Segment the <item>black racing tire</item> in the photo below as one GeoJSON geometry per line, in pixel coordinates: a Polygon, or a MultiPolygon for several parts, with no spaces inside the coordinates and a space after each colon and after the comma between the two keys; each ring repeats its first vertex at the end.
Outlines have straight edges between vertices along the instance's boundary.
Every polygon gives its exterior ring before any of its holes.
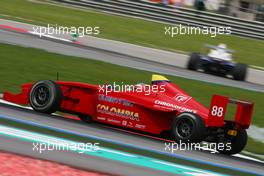
{"type": "Polygon", "coordinates": [[[173,139],[177,142],[182,142],[186,143],[191,142],[200,142],[204,140],[205,129],[205,125],[203,120],[196,114],[188,112],[184,112],[179,115],[173,120],[172,129],[172,133],[173,139]]]}
{"type": "Polygon", "coordinates": [[[192,53],[190,57],[187,65],[187,69],[192,70],[197,70],[198,69],[198,65],[200,60],[200,54],[198,53],[192,53]]]}
{"type": "Polygon", "coordinates": [[[86,115],[80,114],[79,117],[83,122],[88,123],[92,123],[92,117],[88,115],[86,115]]]}
{"type": "Polygon", "coordinates": [[[246,77],[247,73],[247,68],[249,67],[245,64],[243,64],[237,63],[234,68],[233,71],[233,77],[235,80],[244,81],[246,77]]]}
{"type": "Polygon", "coordinates": [[[36,111],[49,114],[56,112],[58,110],[59,110],[61,99],[62,101],[62,93],[60,88],[59,85],[54,82],[50,80],[43,80],[35,83],[32,87],[30,93],[29,101],[32,108],[36,111]]]}
{"type": "Polygon", "coordinates": [[[247,139],[248,139],[247,133],[245,129],[242,129],[237,132],[237,136],[229,139],[227,139],[224,141],[225,147],[229,141],[229,143],[231,143],[229,147],[227,148],[226,146],[223,150],[219,150],[218,148],[219,153],[225,154],[227,155],[231,155],[239,153],[244,149],[247,143],[247,139]]]}

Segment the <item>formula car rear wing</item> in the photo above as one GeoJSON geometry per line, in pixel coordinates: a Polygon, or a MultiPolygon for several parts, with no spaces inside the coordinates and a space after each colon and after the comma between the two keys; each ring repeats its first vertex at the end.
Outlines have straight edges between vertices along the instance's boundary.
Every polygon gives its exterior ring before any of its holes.
{"type": "Polygon", "coordinates": [[[235,99],[232,99],[228,97],[217,95],[213,95],[210,108],[209,110],[208,121],[208,125],[211,126],[215,126],[219,127],[224,126],[225,122],[224,122],[228,104],[234,104],[236,105],[236,109],[235,116],[233,121],[235,122],[236,128],[241,128],[245,129],[249,128],[252,116],[254,104],[252,102],[248,102],[235,99]]]}

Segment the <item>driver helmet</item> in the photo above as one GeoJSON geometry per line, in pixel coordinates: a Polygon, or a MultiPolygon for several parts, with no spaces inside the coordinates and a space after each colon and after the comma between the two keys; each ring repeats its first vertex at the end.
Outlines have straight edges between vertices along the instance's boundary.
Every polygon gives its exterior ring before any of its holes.
{"type": "Polygon", "coordinates": [[[219,44],[218,47],[220,49],[224,49],[222,50],[226,49],[226,44],[219,44]]]}

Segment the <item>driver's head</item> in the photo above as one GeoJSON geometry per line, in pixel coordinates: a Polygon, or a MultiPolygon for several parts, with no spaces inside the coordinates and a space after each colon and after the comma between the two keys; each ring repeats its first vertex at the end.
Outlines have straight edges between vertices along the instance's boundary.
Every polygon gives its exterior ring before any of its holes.
{"type": "Polygon", "coordinates": [[[226,45],[224,44],[219,44],[218,47],[219,49],[224,50],[226,49],[226,45]]]}

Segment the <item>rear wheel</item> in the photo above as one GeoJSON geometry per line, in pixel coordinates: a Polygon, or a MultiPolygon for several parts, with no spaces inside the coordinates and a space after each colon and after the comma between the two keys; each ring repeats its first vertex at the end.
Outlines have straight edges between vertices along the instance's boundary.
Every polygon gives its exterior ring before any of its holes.
{"type": "Polygon", "coordinates": [[[245,129],[243,129],[238,131],[236,136],[234,137],[230,137],[224,140],[223,143],[225,144],[225,148],[223,150],[219,150],[218,148],[219,153],[230,155],[240,153],[245,147],[247,143],[247,133],[245,129]],[[228,144],[229,142],[229,146],[228,144]]]}
{"type": "Polygon", "coordinates": [[[198,68],[198,64],[200,60],[200,56],[199,53],[192,53],[188,62],[187,68],[190,70],[197,70],[198,68]]]}
{"type": "Polygon", "coordinates": [[[36,111],[49,114],[59,110],[60,103],[62,98],[62,93],[60,88],[59,85],[52,81],[48,80],[43,80],[45,81],[39,81],[34,84],[31,89],[29,99],[31,107],[36,111]]]}
{"type": "Polygon", "coordinates": [[[182,113],[174,119],[172,127],[172,134],[174,138],[177,142],[200,142],[204,139],[205,127],[203,120],[197,115],[193,113],[185,112],[183,113],[182,113]]]}
{"type": "Polygon", "coordinates": [[[239,63],[235,65],[233,72],[233,76],[235,80],[244,81],[246,77],[247,71],[247,67],[249,67],[245,64],[241,64],[239,63]]]}

